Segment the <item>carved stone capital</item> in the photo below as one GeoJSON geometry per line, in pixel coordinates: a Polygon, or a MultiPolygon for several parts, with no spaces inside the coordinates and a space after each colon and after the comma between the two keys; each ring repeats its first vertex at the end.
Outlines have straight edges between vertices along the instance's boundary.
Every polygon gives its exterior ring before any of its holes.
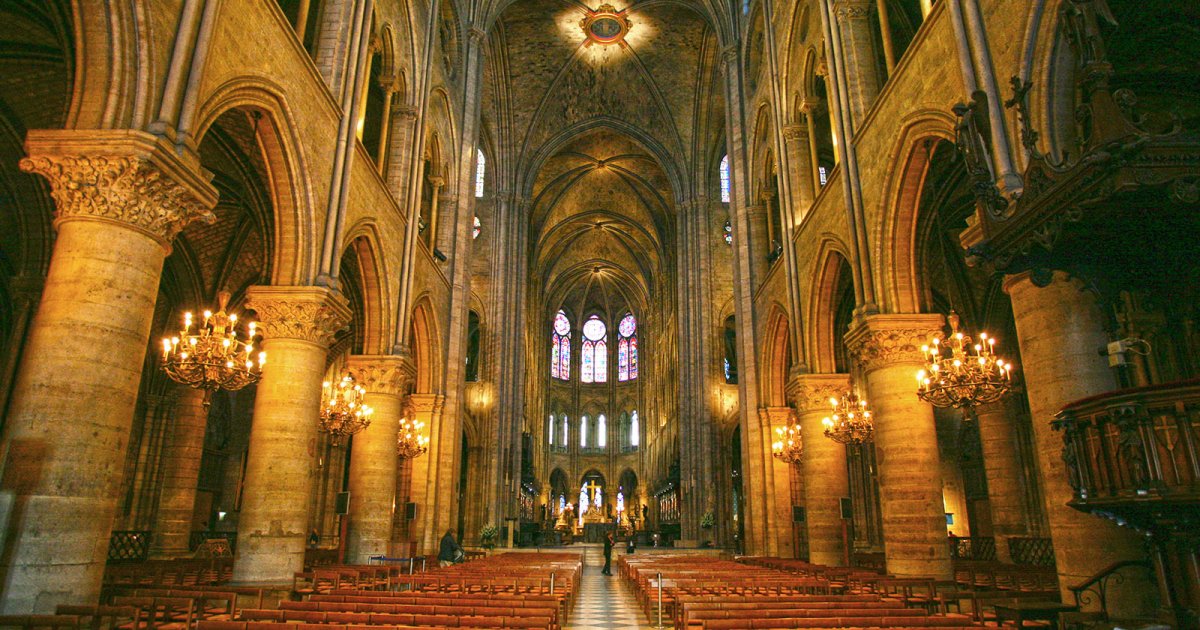
{"type": "Polygon", "coordinates": [[[801,112],[807,116],[810,116],[819,110],[823,102],[815,98],[807,97],[802,99],[798,107],[801,112]]]}
{"type": "Polygon", "coordinates": [[[807,143],[808,139],[808,133],[807,126],[800,124],[790,124],[783,127],[783,135],[786,141],[797,141],[807,143]]]}
{"type": "Polygon", "coordinates": [[[357,381],[371,394],[402,396],[415,377],[415,366],[410,357],[395,355],[351,355],[348,360],[348,369],[354,374],[357,381]]]}
{"type": "Polygon", "coordinates": [[[789,382],[787,388],[787,397],[801,414],[821,411],[827,412],[832,410],[830,398],[838,398],[850,388],[850,379],[848,374],[801,374],[793,377],[789,382]]]}
{"type": "Polygon", "coordinates": [[[430,185],[434,187],[439,188],[443,187],[445,183],[445,179],[440,176],[431,176],[427,178],[430,185]]]}
{"type": "Polygon", "coordinates": [[[208,182],[209,174],[202,175],[198,162],[186,163],[165,140],[148,133],[129,130],[109,131],[35,130],[28,133],[25,146],[28,156],[19,161],[21,171],[42,175],[49,183],[56,204],[55,223],[83,219],[113,222],[134,228],[156,239],[168,250],[173,239],[186,225],[198,219],[212,224],[216,217],[211,211],[217,200],[217,192],[208,182]]]}
{"type": "Polygon", "coordinates": [[[898,365],[913,366],[925,363],[921,347],[928,344],[932,337],[941,333],[944,325],[944,316],[936,314],[910,314],[900,315],[881,314],[866,317],[845,336],[846,348],[867,374],[881,368],[898,365]]]}
{"type": "Polygon", "coordinates": [[[409,106],[401,106],[393,109],[393,116],[408,121],[414,121],[417,119],[418,115],[417,109],[409,106]]]}
{"type": "Polygon", "coordinates": [[[332,344],[335,333],[347,325],[352,319],[352,313],[347,300],[339,293],[324,287],[306,286],[295,287],[253,286],[247,290],[247,307],[256,311],[258,324],[266,340],[282,338],[312,342],[327,348],[332,344]]]}
{"type": "Polygon", "coordinates": [[[444,396],[436,394],[412,394],[408,396],[408,402],[407,406],[414,412],[419,413],[428,413],[435,415],[440,413],[444,404],[444,396]]]}
{"type": "Polygon", "coordinates": [[[871,3],[865,0],[839,0],[834,3],[834,12],[838,20],[855,19],[865,19],[869,17],[872,10],[871,3]]]}

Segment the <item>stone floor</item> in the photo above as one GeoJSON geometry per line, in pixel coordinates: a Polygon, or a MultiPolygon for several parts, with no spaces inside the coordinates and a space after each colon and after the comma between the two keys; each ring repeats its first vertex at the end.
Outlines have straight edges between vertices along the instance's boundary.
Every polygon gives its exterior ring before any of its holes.
{"type": "Polygon", "coordinates": [[[615,573],[615,566],[613,576],[606,576],[601,573],[602,563],[585,565],[582,581],[581,590],[567,624],[564,630],[619,629],[635,630],[655,627],[648,624],[639,607],[632,591],[615,573]]]}

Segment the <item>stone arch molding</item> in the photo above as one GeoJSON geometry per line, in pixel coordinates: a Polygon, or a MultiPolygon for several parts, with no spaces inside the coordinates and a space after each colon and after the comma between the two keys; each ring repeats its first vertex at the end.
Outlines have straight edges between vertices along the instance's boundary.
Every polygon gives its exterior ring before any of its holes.
{"type": "Polygon", "coordinates": [[[283,91],[278,85],[257,77],[247,77],[232,80],[217,88],[199,108],[196,139],[197,145],[219,117],[230,109],[244,109],[259,112],[257,140],[268,172],[264,174],[270,184],[275,230],[272,236],[274,257],[271,283],[277,285],[294,285],[311,284],[315,276],[318,254],[314,226],[324,223],[323,216],[318,218],[316,196],[311,184],[314,178],[301,150],[302,142],[283,91]]]}
{"type": "Polygon", "coordinates": [[[885,194],[875,215],[880,218],[870,226],[873,261],[877,261],[874,276],[882,286],[877,293],[882,297],[880,307],[888,313],[918,313],[921,302],[921,289],[916,260],[917,216],[930,161],[926,140],[954,141],[954,119],[948,111],[926,110],[916,112],[905,118],[887,163],[893,165],[885,180],[885,194]]]}
{"type": "Polygon", "coordinates": [[[374,218],[362,218],[347,230],[345,237],[346,249],[354,248],[360,268],[366,321],[364,336],[364,351],[371,354],[385,354],[389,352],[389,340],[395,337],[392,330],[390,284],[385,280],[390,277],[387,263],[388,257],[380,237],[377,223],[374,218]]]}

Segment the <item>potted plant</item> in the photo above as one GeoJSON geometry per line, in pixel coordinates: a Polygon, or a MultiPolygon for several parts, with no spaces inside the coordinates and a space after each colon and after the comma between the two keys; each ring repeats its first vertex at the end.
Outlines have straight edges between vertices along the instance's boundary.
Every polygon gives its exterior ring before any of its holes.
{"type": "MultiPolygon", "coordinates": [[[[715,516],[713,510],[707,510],[702,516],[700,522],[700,527],[706,532],[705,537],[711,536],[711,531],[715,524],[715,516]]],[[[701,546],[704,547],[711,547],[713,543],[710,537],[704,541],[701,546]]]]}
{"type": "Polygon", "coordinates": [[[497,526],[489,524],[480,531],[481,546],[486,550],[494,549],[496,545],[496,540],[499,535],[499,529],[497,526]]]}

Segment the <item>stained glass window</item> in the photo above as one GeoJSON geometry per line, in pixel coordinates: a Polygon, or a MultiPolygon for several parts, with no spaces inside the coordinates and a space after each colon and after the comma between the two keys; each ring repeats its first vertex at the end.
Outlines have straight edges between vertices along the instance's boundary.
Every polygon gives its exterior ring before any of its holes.
{"type": "Polygon", "coordinates": [[[588,444],[588,430],[589,416],[583,415],[580,422],[580,448],[587,448],[588,444]]]}
{"type": "Polygon", "coordinates": [[[630,446],[635,448],[639,446],[640,442],[640,426],[638,413],[635,409],[631,414],[630,421],[630,427],[629,434],[630,446]]]}
{"type": "Polygon", "coordinates": [[[554,414],[550,414],[548,423],[547,428],[547,432],[548,444],[552,445],[554,444],[555,418],[554,414]]]}
{"type": "Polygon", "coordinates": [[[819,182],[821,187],[826,186],[828,179],[828,171],[826,167],[822,165],[818,167],[820,182],[819,182]]]}
{"type": "Polygon", "coordinates": [[[583,333],[584,341],[582,345],[581,368],[581,383],[602,383],[607,381],[607,328],[603,321],[596,315],[592,315],[583,325],[583,333]]]}
{"type": "Polygon", "coordinates": [[[473,220],[473,224],[472,235],[473,239],[477,239],[481,233],[481,223],[479,217],[475,216],[473,220]]]}
{"type": "Polygon", "coordinates": [[[631,313],[627,313],[621,320],[618,327],[619,338],[618,345],[618,381],[622,382],[637,379],[637,324],[636,319],[631,313]]]}
{"type": "Polygon", "coordinates": [[[475,197],[480,198],[484,196],[486,167],[486,159],[481,150],[477,150],[477,167],[475,177],[475,197]]]}
{"type": "Polygon", "coordinates": [[[562,380],[569,380],[570,376],[570,322],[563,310],[559,310],[555,317],[552,328],[551,345],[551,377],[562,380]]]}
{"type": "Polygon", "coordinates": [[[560,415],[561,423],[561,446],[566,447],[569,443],[569,422],[568,417],[564,414],[560,415]]]}
{"type": "Polygon", "coordinates": [[[724,240],[727,245],[732,245],[733,239],[732,228],[731,221],[727,219],[724,223],[723,228],[723,236],[724,240]]]}
{"type": "Polygon", "coordinates": [[[731,199],[730,177],[729,160],[728,155],[725,155],[720,162],[719,173],[721,201],[724,203],[730,203],[731,199]]]}
{"type": "Polygon", "coordinates": [[[607,432],[606,423],[606,418],[604,414],[600,414],[597,421],[596,442],[598,448],[606,448],[606,436],[607,432]]]}

